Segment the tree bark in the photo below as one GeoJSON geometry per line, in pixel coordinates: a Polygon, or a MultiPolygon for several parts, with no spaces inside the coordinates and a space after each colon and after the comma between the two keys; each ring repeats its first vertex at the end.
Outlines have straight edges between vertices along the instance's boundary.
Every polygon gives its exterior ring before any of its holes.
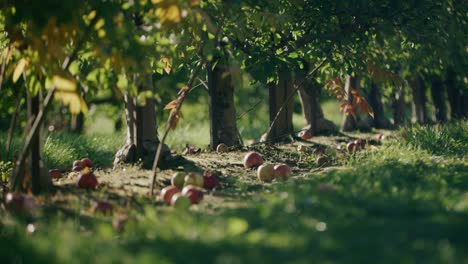
{"type": "Polygon", "coordinates": [[[468,102],[467,97],[459,87],[457,87],[456,76],[454,71],[450,70],[445,81],[445,85],[447,86],[448,99],[450,107],[450,115],[452,120],[461,118],[466,117],[466,111],[468,102]]]}
{"type": "Polygon", "coordinates": [[[447,120],[447,110],[445,98],[445,87],[440,77],[436,76],[435,75],[432,79],[431,88],[431,93],[435,111],[435,117],[437,122],[446,122],[447,120]]]}
{"type": "Polygon", "coordinates": [[[373,108],[374,116],[373,120],[369,115],[369,123],[374,127],[378,129],[387,129],[391,128],[391,124],[389,120],[385,117],[384,107],[382,101],[382,96],[379,88],[375,82],[372,82],[370,91],[368,95],[368,101],[369,105],[373,108]]]}
{"type": "MultiPolygon", "coordinates": [[[[136,98],[127,93],[125,96],[126,114],[127,126],[127,137],[125,145],[116,153],[114,161],[114,167],[118,166],[121,163],[134,163],[141,159],[145,168],[150,168],[156,153],[157,146],[160,142],[157,135],[157,128],[155,108],[155,103],[153,98],[146,98],[145,104],[138,105],[136,98]]],[[[153,92],[153,88],[151,76],[150,75],[146,77],[146,81],[137,88],[139,93],[150,91],[153,92]]],[[[163,150],[162,158],[165,159],[170,155],[170,151],[168,147],[164,145],[163,150]]]]}
{"type": "MultiPolygon", "coordinates": [[[[278,112],[281,107],[286,101],[288,97],[294,90],[291,74],[287,71],[282,69],[279,72],[279,81],[277,85],[272,83],[268,84],[269,86],[269,105],[270,125],[272,124],[278,112]]],[[[278,118],[274,125],[268,138],[261,139],[271,142],[282,142],[290,140],[290,136],[293,132],[293,125],[292,121],[293,109],[293,100],[290,100],[285,106],[285,107],[278,117],[278,118]]]]}
{"type": "Polygon", "coordinates": [[[317,135],[323,132],[327,132],[336,131],[337,129],[333,123],[329,120],[325,119],[322,108],[321,108],[319,99],[320,99],[321,88],[320,84],[313,79],[304,83],[303,87],[300,88],[299,92],[299,96],[302,108],[303,113],[306,121],[307,126],[302,129],[307,130],[313,135],[317,135]]]}
{"type": "MultiPolygon", "coordinates": [[[[352,88],[357,89],[359,89],[359,78],[355,76],[351,76],[347,75],[345,85],[346,99],[350,105],[353,101],[352,88]]],[[[356,119],[350,114],[344,113],[343,121],[342,122],[341,127],[341,131],[349,131],[356,130],[359,119],[357,115],[356,119]]]]}
{"type": "Polygon", "coordinates": [[[392,102],[393,113],[394,125],[396,127],[405,125],[407,122],[405,97],[403,88],[402,86],[400,90],[399,87],[395,87],[393,91],[392,102]]]}
{"type": "Polygon", "coordinates": [[[426,108],[426,104],[427,100],[426,93],[424,85],[424,81],[422,80],[421,76],[419,76],[409,82],[412,92],[412,106],[413,118],[416,122],[420,124],[424,124],[428,122],[429,120],[426,108]]]}
{"type": "Polygon", "coordinates": [[[240,145],[240,141],[237,128],[236,119],[236,111],[234,103],[234,85],[233,85],[229,66],[222,61],[219,61],[213,69],[212,65],[208,65],[207,70],[208,79],[209,101],[210,138],[210,147],[215,150],[219,143],[223,143],[229,146],[236,146],[240,145]]]}

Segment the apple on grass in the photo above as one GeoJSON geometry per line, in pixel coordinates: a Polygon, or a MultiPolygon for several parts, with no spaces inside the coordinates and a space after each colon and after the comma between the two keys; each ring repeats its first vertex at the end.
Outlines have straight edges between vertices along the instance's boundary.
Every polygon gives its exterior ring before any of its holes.
{"type": "Polygon", "coordinates": [[[112,214],[113,212],[113,206],[110,202],[102,200],[94,203],[91,210],[92,213],[112,214]]]}
{"type": "Polygon", "coordinates": [[[219,153],[224,153],[229,151],[229,149],[227,145],[223,143],[221,143],[216,147],[216,151],[219,153]]]}
{"type": "Polygon", "coordinates": [[[78,187],[86,189],[94,189],[97,187],[98,183],[96,176],[91,172],[87,172],[89,173],[81,173],[77,181],[77,183],[78,187]]]}
{"type": "Polygon", "coordinates": [[[181,193],[182,195],[187,197],[190,201],[192,204],[196,204],[200,202],[203,198],[203,192],[201,188],[195,186],[189,185],[184,187],[181,193]]]}
{"type": "Polygon", "coordinates": [[[82,167],[86,167],[91,168],[93,167],[93,165],[92,161],[88,158],[84,158],[81,160],[82,166],[82,167]]]}
{"type": "Polygon", "coordinates": [[[62,177],[62,174],[60,170],[58,169],[50,169],[49,172],[49,176],[50,174],[51,178],[56,179],[58,179],[62,177]]]}
{"type": "Polygon", "coordinates": [[[72,167],[79,167],[83,168],[84,166],[83,167],[83,162],[80,160],[75,160],[73,163],[72,167]]]}
{"type": "Polygon", "coordinates": [[[184,186],[193,185],[199,187],[203,187],[204,183],[204,179],[203,176],[197,173],[192,172],[188,174],[187,174],[184,179],[184,186]]]}
{"type": "Polygon", "coordinates": [[[298,133],[298,137],[299,137],[306,140],[309,139],[310,139],[314,136],[310,133],[311,132],[307,130],[303,130],[298,133]]]}
{"type": "Polygon", "coordinates": [[[353,141],[354,142],[349,142],[346,146],[347,151],[350,152],[356,152],[359,148],[359,146],[353,141]]]}
{"type": "Polygon", "coordinates": [[[243,163],[245,168],[250,168],[257,167],[263,164],[264,163],[264,159],[263,158],[259,153],[255,152],[248,152],[244,157],[243,163]]]}
{"type": "Polygon", "coordinates": [[[353,142],[361,149],[364,149],[366,145],[366,141],[362,139],[358,139],[353,142]]]}
{"type": "Polygon", "coordinates": [[[179,193],[178,193],[174,195],[171,200],[171,205],[176,208],[178,209],[185,210],[189,208],[191,204],[191,202],[189,198],[179,193]]]}
{"type": "Polygon", "coordinates": [[[291,176],[292,172],[290,167],[286,164],[278,164],[274,166],[275,175],[275,179],[276,178],[280,180],[285,180],[289,178],[291,176]]]}
{"type": "Polygon", "coordinates": [[[218,186],[219,186],[219,182],[218,177],[219,173],[214,171],[206,170],[203,175],[204,181],[204,183],[203,188],[208,189],[212,189],[218,186]]]}
{"type": "Polygon", "coordinates": [[[183,188],[185,181],[185,174],[182,172],[177,172],[173,174],[171,178],[171,184],[176,187],[180,189],[183,188]]]}
{"type": "Polygon", "coordinates": [[[164,202],[170,203],[172,198],[175,194],[180,193],[180,189],[175,186],[168,186],[164,188],[163,188],[160,194],[160,196],[161,200],[166,201],[164,202]]]}
{"type": "Polygon", "coordinates": [[[262,181],[270,181],[275,177],[275,173],[274,166],[271,164],[266,163],[258,167],[257,172],[257,177],[262,181]]]}

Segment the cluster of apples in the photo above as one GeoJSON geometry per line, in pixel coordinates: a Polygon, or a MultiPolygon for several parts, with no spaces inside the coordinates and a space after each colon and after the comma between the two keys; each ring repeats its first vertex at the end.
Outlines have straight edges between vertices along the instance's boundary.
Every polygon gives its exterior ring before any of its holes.
{"type": "Polygon", "coordinates": [[[244,157],[243,163],[245,168],[253,168],[257,167],[257,177],[262,181],[270,181],[274,179],[281,180],[286,180],[291,176],[292,172],[291,168],[286,164],[282,164],[284,163],[274,165],[266,162],[260,154],[256,152],[248,152],[244,157]]]}
{"type": "Polygon", "coordinates": [[[95,175],[92,171],[93,165],[92,161],[88,158],[84,158],[80,160],[76,160],[73,162],[72,171],[69,175],[69,178],[74,179],[76,178],[76,183],[78,187],[86,189],[94,189],[97,187],[98,183],[97,179],[95,175]]]}
{"type": "Polygon", "coordinates": [[[219,173],[212,171],[205,171],[203,175],[193,172],[186,174],[179,172],[174,173],[171,178],[171,185],[163,188],[160,194],[160,199],[178,208],[186,208],[193,204],[198,204],[203,199],[204,193],[204,189],[213,189],[220,185],[218,179],[219,173]]]}
{"type": "Polygon", "coordinates": [[[366,141],[362,139],[356,139],[356,140],[349,142],[346,146],[347,151],[353,153],[358,151],[361,150],[365,149],[366,143],[366,141]]]}

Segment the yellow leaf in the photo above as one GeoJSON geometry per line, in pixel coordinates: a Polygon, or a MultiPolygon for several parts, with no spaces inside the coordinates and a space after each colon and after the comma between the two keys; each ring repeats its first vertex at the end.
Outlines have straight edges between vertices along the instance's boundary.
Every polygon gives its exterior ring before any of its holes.
{"type": "Polygon", "coordinates": [[[26,65],[26,61],[23,57],[18,63],[14,71],[13,76],[13,83],[16,83],[19,78],[23,72],[26,65]]]}
{"type": "Polygon", "coordinates": [[[178,101],[174,100],[170,102],[164,107],[163,111],[164,110],[168,110],[175,109],[177,106],[177,102],[178,101]]]}
{"type": "Polygon", "coordinates": [[[167,21],[167,22],[178,23],[181,21],[181,12],[179,7],[175,4],[163,8],[163,7],[156,9],[156,11],[155,15],[158,16],[163,23],[167,21]]]}
{"type": "Polygon", "coordinates": [[[70,112],[73,114],[77,114],[81,112],[86,113],[88,112],[88,108],[86,103],[82,97],[78,94],[76,92],[62,91],[57,91],[54,96],[55,99],[62,102],[63,104],[64,105],[69,106],[70,112]]]}
{"type": "Polygon", "coordinates": [[[55,75],[52,79],[52,83],[56,86],[57,90],[68,91],[75,91],[76,89],[76,84],[75,80],[71,80],[55,75]]]}

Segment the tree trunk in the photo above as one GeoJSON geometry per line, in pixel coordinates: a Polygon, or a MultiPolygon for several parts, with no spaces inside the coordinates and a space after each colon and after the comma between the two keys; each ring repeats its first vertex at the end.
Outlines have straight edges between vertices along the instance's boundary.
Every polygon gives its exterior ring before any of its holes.
{"type": "Polygon", "coordinates": [[[412,106],[413,118],[416,122],[420,124],[424,124],[428,122],[429,121],[426,108],[426,103],[427,99],[426,97],[426,93],[423,80],[420,76],[419,76],[409,82],[412,92],[412,106]]]}
{"type": "Polygon", "coordinates": [[[431,87],[431,91],[435,112],[435,117],[437,122],[446,122],[447,120],[447,110],[445,98],[445,87],[443,84],[442,80],[438,76],[434,76],[432,80],[431,87]]]}
{"type": "Polygon", "coordinates": [[[208,79],[209,101],[210,138],[210,147],[215,150],[219,143],[223,143],[229,146],[238,146],[240,143],[236,122],[236,111],[234,103],[234,88],[229,68],[230,67],[221,61],[220,60],[213,70],[212,65],[208,65],[207,70],[208,79]]]}
{"type": "MultiPolygon", "coordinates": [[[[150,168],[156,153],[157,147],[160,142],[157,136],[157,127],[154,98],[146,98],[146,102],[139,106],[136,99],[127,93],[125,96],[127,128],[127,137],[125,145],[116,153],[114,161],[114,167],[121,163],[134,163],[141,159],[145,168],[150,168]]],[[[153,92],[153,88],[151,76],[149,74],[144,83],[139,86],[138,91],[140,93],[149,91],[153,92]]],[[[171,155],[168,147],[164,145],[162,154],[162,158],[165,159],[171,155]]]]}
{"type": "MultiPolygon", "coordinates": [[[[346,99],[350,105],[353,101],[352,88],[357,89],[359,89],[359,78],[355,76],[351,76],[347,75],[346,80],[345,87],[346,95],[346,99]]],[[[341,127],[341,131],[349,131],[356,130],[359,119],[357,115],[356,119],[350,114],[344,113],[343,121],[342,122],[341,127]]]]}
{"type": "MultiPolygon", "coordinates": [[[[285,102],[290,94],[294,91],[292,80],[290,73],[282,69],[279,72],[279,81],[277,85],[272,83],[269,84],[269,105],[270,125],[272,124],[277,114],[281,107],[285,102]]],[[[275,142],[290,141],[290,135],[294,132],[293,129],[292,117],[293,113],[293,100],[290,100],[286,105],[278,117],[268,137],[263,139],[270,142],[275,142]]]]}
{"type": "Polygon", "coordinates": [[[299,91],[299,95],[302,108],[306,122],[307,126],[302,129],[307,130],[313,135],[317,135],[323,132],[327,132],[336,131],[337,129],[333,123],[325,118],[319,101],[320,97],[321,87],[314,79],[310,81],[306,81],[299,91]]]}
{"type": "Polygon", "coordinates": [[[449,71],[447,77],[445,81],[445,85],[447,86],[448,99],[450,107],[450,111],[451,119],[457,119],[461,118],[466,117],[466,113],[464,109],[466,109],[467,100],[466,95],[463,94],[461,89],[457,85],[455,73],[454,71],[449,71]]]}
{"type": "Polygon", "coordinates": [[[394,125],[396,127],[405,125],[407,122],[407,115],[406,117],[407,112],[403,87],[399,88],[400,87],[395,87],[393,91],[392,102],[393,113],[394,125]]]}
{"type": "Polygon", "coordinates": [[[71,124],[71,131],[75,133],[80,134],[83,132],[84,126],[84,115],[81,111],[80,113],[76,115],[72,115],[71,124]]]}
{"type": "Polygon", "coordinates": [[[374,127],[378,129],[387,129],[391,128],[391,124],[389,120],[385,117],[384,107],[382,101],[382,96],[379,88],[375,82],[372,82],[370,91],[368,95],[368,102],[370,106],[371,106],[374,113],[374,118],[372,119],[369,115],[369,123],[374,127]]]}
{"type": "MultiPolygon", "coordinates": [[[[51,183],[51,180],[46,167],[42,158],[41,135],[41,131],[32,139],[31,148],[30,152],[27,158],[25,169],[24,171],[25,175],[23,183],[21,183],[22,188],[27,190],[31,187],[33,193],[38,194],[42,192],[47,190],[51,183]],[[29,179],[32,182],[28,182],[29,179]]],[[[39,91],[36,95],[31,95],[28,91],[27,96],[27,105],[28,125],[26,129],[28,131],[30,130],[33,123],[40,110],[41,98],[39,91]]]]}

